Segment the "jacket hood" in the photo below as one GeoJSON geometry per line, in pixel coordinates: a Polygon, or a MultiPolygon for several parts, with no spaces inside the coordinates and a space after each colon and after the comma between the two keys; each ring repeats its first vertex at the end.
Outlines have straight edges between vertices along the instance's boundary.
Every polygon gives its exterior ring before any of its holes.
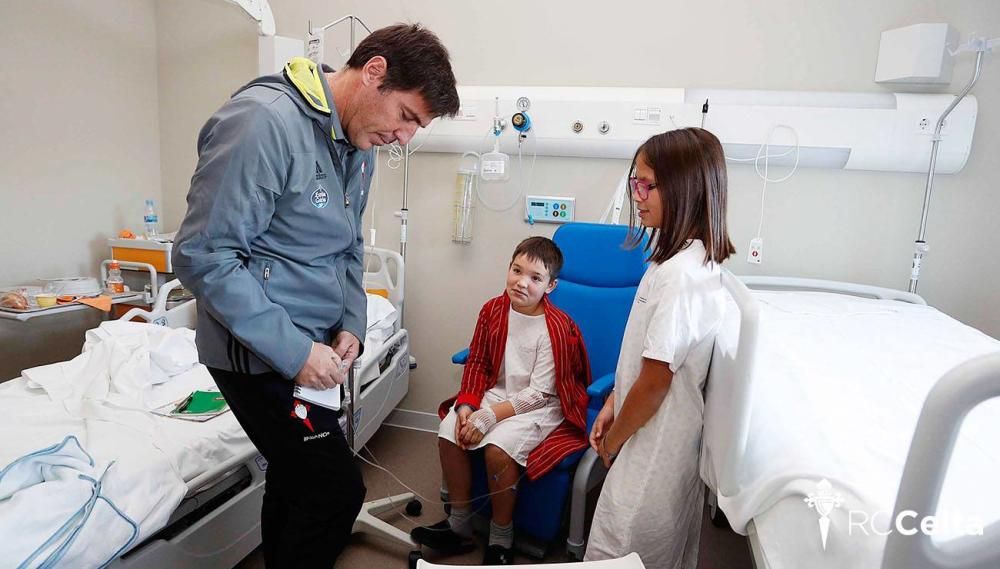
{"type": "Polygon", "coordinates": [[[308,116],[321,125],[325,131],[330,132],[332,140],[347,141],[339,116],[335,107],[329,85],[324,76],[324,67],[304,57],[294,57],[287,63],[281,73],[259,77],[237,91],[234,96],[252,87],[260,86],[280,91],[287,94],[292,101],[308,116]]]}

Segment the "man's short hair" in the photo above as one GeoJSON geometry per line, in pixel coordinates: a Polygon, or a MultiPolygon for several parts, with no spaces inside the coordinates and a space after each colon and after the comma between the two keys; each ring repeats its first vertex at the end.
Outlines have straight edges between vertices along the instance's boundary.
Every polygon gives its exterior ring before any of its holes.
{"type": "Polygon", "coordinates": [[[537,260],[541,262],[548,271],[551,280],[557,279],[563,264],[563,256],[560,249],[552,240],[545,237],[535,236],[526,239],[519,243],[514,252],[511,259],[511,265],[517,257],[523,255],[530,260],[537,260]]]}
{"type": "Polygon", "coordinates": [[[459,98],[456,87],[456,81],[450,64],[448,51],[434,33],[417,24],[397,24],[376,30],[361,41],[346,63],[347,68],[360,69],[375,56],[383,56],[388,64],[385,78],[380,88],[382,92],[395,90],[406,91],[418,90],[434,116],[454,116],[459,110],[459,98]]]}

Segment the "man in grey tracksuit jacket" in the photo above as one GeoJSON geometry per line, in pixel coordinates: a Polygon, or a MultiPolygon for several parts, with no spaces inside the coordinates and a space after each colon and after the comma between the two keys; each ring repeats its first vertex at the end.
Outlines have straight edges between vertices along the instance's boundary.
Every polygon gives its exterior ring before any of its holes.
{"type": "Polygon", "coordinates": [[[345,369],[363,350],[367,302],[362,283],[364,246],[361,225],[374,170],[372,145],[408,141],[418,128],[440,114],[455,114],[458,102],[446,51],[432,34],[418,26],[400,25],[376,31],[360,44],[345,69],[335,74],[303,58],[292,59],[281,74],[258,78],[242,88],[208,120],[198,137],[199,161],[191,182],[187,213],[176,236],[172,262],[179,278],[198,300],[197,343],[200,359],[207,367],[245,431],[268,462],[262,518],[263,551],[267,567],[331,567],[346,543],[365,494],[364,483],[332,410],[297,400],[294,385],[331,389],[344,380],[345,369]],[[408,65],[436,67],[437,86],[384,87],[392,80],[386,69],[406,65],[407,44],[428,41],[434,58],[408,65]],[[444,92],[445,99],[426,95],[444,92]]]}
{"type": "MultiPolygon", "coordinates": [[[[374,152],[356,150],[345,137],[335,107],[327,115],[311,106],[284,74],[261,77],[242,88],[203,126],[198,144],[200,158],[188,198],[188,212],[179,231],[173,261],[181,280],[198,295],[199,319],[196,339],[201,360],[208,367],[249,374],[274,371],[286,378],[293,379],[305,363],[313,343],[330,344],[334,331],[346,330],[362,341],[366,327],[366,296],[362,284],[363,237],[361,216],[368,197],[374,152]]],[[[329,86],[321,81],[330,101],[329,86]]]]}

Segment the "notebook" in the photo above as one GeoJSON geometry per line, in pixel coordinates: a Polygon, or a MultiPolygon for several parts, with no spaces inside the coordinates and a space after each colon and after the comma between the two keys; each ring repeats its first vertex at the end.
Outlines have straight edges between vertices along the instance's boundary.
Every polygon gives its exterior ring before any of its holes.
{"type": "Polygon", "coordinates": [[[294,391],[295,398],[333,410],[340,410],[341,406],[341,385],[330,389],[322,390],[296,385],[294,391]]]}

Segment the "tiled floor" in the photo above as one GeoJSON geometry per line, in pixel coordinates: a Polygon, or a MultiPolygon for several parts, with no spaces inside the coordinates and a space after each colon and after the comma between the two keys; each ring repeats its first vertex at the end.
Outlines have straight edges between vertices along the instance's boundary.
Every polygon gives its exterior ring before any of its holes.
{"type": "MultiPolygon", "coordinates": [[[[440,469],[437,455],[436,438],[434,434],[389,427],[380,430],[368,444],[377,461],[426,498],[421,517],[410,520],[400,511],[383,515],[382,518],[407,532],[415,525],[433,523],[444,516],[442,506],[437,503],[440,481],[440,469]]],[[[752,565],[746,538],[729,530],[716,528],[709,523],[706,515],[703,525],[700,552],[699,569],[750,569],[752,565]]],[[[359,569],[406,568],[409,547],[393,543],[377,537],[358,535],[337,562],[336,569],[359,569]]],[[[369,500],[401,493],[407,491],[388,474],[366,463],[363,467],[369,500]]],[[[482,553],[477,551],[466,555],[438,559],[426,553],[428,561],[444,564],[479,564],[482,553]]],[[[238,565],[238,569],[264,569],[263,559],[259,548],[238,565]]],[[[564,547],[554,547],[545,559],[546,563],[568,561],[564,547]]],[[[518,557],[518,563],[538,563],[528,557],[518,557]]]]}

